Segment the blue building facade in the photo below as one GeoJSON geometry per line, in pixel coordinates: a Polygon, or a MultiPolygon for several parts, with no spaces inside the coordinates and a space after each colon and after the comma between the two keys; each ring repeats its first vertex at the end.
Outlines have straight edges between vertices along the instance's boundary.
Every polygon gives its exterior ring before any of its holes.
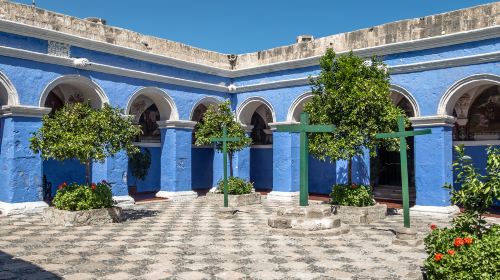
{"type": "MultiPolygon", "coordinates": [[[[414,130],[430,128],[433,134],[415,138],[410,154],[414,209],[436,209],[450,205],[448,194],[441,186],[453,182],[453,145],[463,143],[479,168],[484,170],[487,146],[500,146],[500,27],[498,23],[498,2],[447,14],[383,25],[375,28],[327,37],[252,54],[227,55],[206,51],[152,37],[129,37],[121,42],[115,28],[71,17],[72,23],[55,28],[50,18],[69,17],[42,10],[38,11],[39,21],[29,21],[22,17],[30,7],[0,1],[5,14],[0,21],[0,175],[0,210],[3,214],[22,212],[47,206],[42,200],[42,179],[52,183],[53,191],[64,181],[83,182],[85,168],[76,161],[45,161],[29,149],[29,138],[41,125],[41,117],[69,102],[89,100],[96,109],[106,103],[120,107],[142,125],[144,134],[135,143],[151,154],[152,163],[146,180],[139,180],[131,175],[127,156],[122,153],[92,166],[92,181],[106,180],[112,184],[114,198],[122,202],[133,202],[128,192],[131,185],[138,192],[155,192],[157,196],[178,199],[195,198],[198,190],[213,188],[222,175],[221,155],[209,147],[193,146],[193,130],[208,106],[230,99],[236,117],[255,142],[252,146],[234,156],[234,175],[253,181],[256,189],[269,191],[268,199],[294,199],[298,197],[299,183],[299,139],[297,134],[274,131],[277,126],[297,122],[305,102],[310,98],[309,77],[319,73],[318,58],[329,46],[340,53],[352,50],[362,56],[379,55],[388,66],[391,76],[393,102],[408,112],[414,130]],[[465,13],[477,19],[474,25],[463,21],[465,13]],[[421,33],[410,33],[420,25],[421,33]],[[78,26],[85,26],[87,31],[77,30],[78,26]],[[449,19],[453,25],[439,18],[449,19]]],[[[353,159],[355,182],[379,186],[398,188],[391,171],[398,162],[374,160],[365,155],[353,159]]],[[[321,162],[311,157],[310,171],[310,193],[328,194],[333,184],[346,182],[346,162],[321,162]]],[[[122,30],[126,35],[133,32],[122,30]]]]}

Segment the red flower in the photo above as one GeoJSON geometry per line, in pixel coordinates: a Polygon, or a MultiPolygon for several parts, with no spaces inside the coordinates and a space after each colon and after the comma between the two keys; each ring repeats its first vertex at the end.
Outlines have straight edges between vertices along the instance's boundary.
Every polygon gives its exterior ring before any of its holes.
{"type": "Polygon", "coordinates": [[[446,252],[450,255],[454,255],[455,253],[455,251],[451,249],[446,252]]]}
{"type": "Polygon", "coordinates": [[[435,262],[436,261],[440,261],[442,259],[443,255],[444,254],[438,253],[436,253],[434,257],[435,262]]]}
{"type": "Polygon", "coordinates": [[[94,183],[93,182],[91,186],[92,190],[95,190],[96,188],[96,184],[94,183]]]}
{"type": "Polygon", "coordinates": [[[455,238],[454,242],[454,246],[456,247],[460,247],[460,246],[464,245],[464,239],[463,239],[459,237],[458,237],[456,238],[455,238]]]}
{"type": "Polygon", "coordinates": [[[352,183],[351,187],[352,189],[356,189],[357,185],[356,187],[356,184],[352,183]]]}
{"type": "Polygon", "coordinates": [[[469,245],[473,243],[473,238],[469,237],[465,237],[464,239],[463,237],[463,240],[465,244],[469,245]]]}
{"type": "Polygon", "coordinates": [[[437,228],[438,227],[434,224],[431,224],[430,226],[431,230],[436,230],[437,228]]]}

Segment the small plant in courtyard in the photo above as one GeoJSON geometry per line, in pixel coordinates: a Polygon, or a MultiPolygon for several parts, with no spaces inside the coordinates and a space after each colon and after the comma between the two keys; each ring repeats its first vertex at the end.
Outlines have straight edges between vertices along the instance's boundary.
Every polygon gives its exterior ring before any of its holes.
{"type": "Polygon", "coordinates": [[[41,153],[42,159],[47,159],[51,158],[56,160],[77,159],[86,166],[86,183],[90,186],[90,168],[92,162],[104,162],[105,159],[114,155],[121,150],[126,150],[130,155],[140,150],[132,142],[135,137],[140,134],[140,128],[134,125],[131,117],[127,117],[123,115],[120,109],[104,104],[103,109],[94,109],[87,103],[75,103],[73,104],[68,104],[59,110],[55,111],[53,115],[44,116],[42,120],[42,126],[33,136],[30,140],[32,150],[37,153],[41,153]]]}
{"type": "Polygon", "coordinates": [[[484,219],[484,215],[495,199],[499,199],[500,181],[500,149],[488,147],[487,169],[487,175],[482,175],[477,172],[473,165],[470,157],[466,155],[463,146],[456,146],[455,150],[457,154],[457,158],[453,165],[458,174],[456,182],[461,184],[460,189],[455,189],[451,184],[444,187],[450,190],[452,203],[460,205],[465,210],[453,219],[453,227],[440,229],[435,225],[431,225],[431,231],[425,239],[425,245],[428,257],[425,263],[425,268],[429,279],[500,279],[500,225],[488,225],[484,219]]]}
{"type": "Polygon", "coordinates": [[[358,185],[354,184],[338,184],[333,186],[332,191],[330,195],[331,199],[330,201],[332,205],[353,206],[362,207],[375,205],[375,201],[372,194],[370,186],[358,185]]]}
{"type": "Polygon", "coordinates": [[[378,147],[382,145],[395,149],[397,143],[395,139],[386,140],[376,139],[376,133],[394,131],[397,117],[405,114],[394,105],[390,97],[390,86],[389,75],[383,62],[376,58],[366,61],[352,53],[337,56],[332,49],[328,49],[326,53],[320,60],[321,71],[317,78],[311,79],[312,91],[313,96],[311,101],[305,104],[304,110],[309,113],[311,124],[334,124],[337,130],[332,133],[312,133],[309,138],[309,150],[313,155],[321,160],[328,158],[332,161],[341,160],[348,160],[347,176],[348,184],[352,184],[352,158],[363,154],[366,147],[374,157],[378,147]]]}
{"type": "Polygon", "coordinates": [[[53,203],[56,208],[61,210],[76,211],[105,208],[109,208],[113,206],[112,192],[108,183],[104,181],[97,184],[93,183],[89,185],[81,185],[74,183],[70,184],[62,183],[58,188],[55,198],[53,199],[53,203]]]}
{"type": "MultiPolygon", "coordinates": [[[[210,105],[204,115],[203,122],[199,122],[196,126],[195,135],[196,140],[194,145],[201,146],[214,144],[209,140],[212,138],[220,138],[223,134],[222,129],[225,125],[227,129],[228,137],[237,137],[242,139],[240,141],[228,142],[229,169],[231,178],[233,175],[233,157],[234,153],[239,151],[250,145],[252,139],[246,136],[244,128],[235,120],[235,117],[231,110],[229,101],[228,101],[215,105],[210,105]]],[[[217,143],[216,146],[217,151],[222,152],[222,143],[217,143]]]]}
{"type": "MultiPolygon", "coordinates": [[[[242,179],[243,178],[233,177],[229,177],[228,180],[228,194],[232,195],[236,195],[247,194],[251,193],[253,188],[253,184],[242,179]]],[[[218,181],[218,187],[217,191],[220,193],[223,193],[224,183],[223,185],[223,180],[218,181]]]]}
{"type": "Polygon", "coordinates": [[[145,179],[148,173],[151,163],[151,152],[147,148],[142,152],[140,151],[131,155],[129,158],[129,162],[132,174],[136,179],[143,180],[145,179]]]}

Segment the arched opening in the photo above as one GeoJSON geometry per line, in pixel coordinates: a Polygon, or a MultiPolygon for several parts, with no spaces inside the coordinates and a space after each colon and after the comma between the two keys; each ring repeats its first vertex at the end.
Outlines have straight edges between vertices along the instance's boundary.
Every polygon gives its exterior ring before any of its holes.
{"type": "MultiPolygon", "coordinates": [[[[401,163],[399,151],[388,151],[386,148],[382,147],[377,150],[377,157],[371,159],[371,178],[375,199],[385,201],[392,201],[402,203],[402,190],[401,163]]],[[[413,99],[409,93],[395,90],[391,91],[391,97],[393,104],[402,109],[407,117],[415,117],[418,110],[413,99]]],[[[410,201],[410,205],[414,205],[416,200],[415,177],[414,152],[414,137],[407,137],[407,143],[409,147],[407,151],[408,177],[410,201]]],[[[413,129],[410,126],[409,130],[413,129]]]]}
{"type": "Polygon", "coordinates": [[[134,176],[133,168],[141,168],[141,166],[137,166],[133,157],[129,162],[128,179],[129,193],[136,201],[153,197],[161,188],[161,135],[161,131],[158,124],[158,121],[174,120],[178,119],[177,111],[173,101],[169,95],[159,88],[151,87],[147,87],[139,90],[133,94],[128,103],[126,113],[134,117],[134,122],[139,125],[142,131],[141,135],[135,140],[135,145],[139,146],[143,155],[150,157],[151,163],[146,176],[143,180],[134,176]]]}
{"type": "Polygon", "coordinates": [[[248,99],[242,103],[237,111],[237,118],[247,129],[252,139],[252,143],[250,147],[250,181],[253,182],[255,189],[259,191],[270,191],[273,187],[273,138],[272,131],[269,124],[275,122],[275,118],[274,111],[271,105],[264,99],[255,97],[248,99]]]}
{"type": "MultiPolygon", "coordinates": [[[[51,114],[62,108],[65,104],[69,104],[87,102],[94,108],[101,108],[103,104],[109,102],[101,88],[91,80],[85,77],[74,75],[60,77],[49,84],[45,89],[40,98],[40,106],[52,109],[51,114]]],[[[64,182],[81,184],[85,183],[85,166],[76,159],[70,159],[62,161],[58,161],[53,159],[43,160],[42,167],[43,180],[53,185],[51,195],[53,196],[57,190],[57,186],[64,182]]]]}
{"type": "MultiPolygon", "coordinates": [[[[214,180],[214,158],[215,152],[213,146],[197,146],[194,144],[196,140],[195,134],[196,132],[196,126],[193,130],[192,141],[193,142],[192,149],[192,159],[191,163],[192,181],[192,189],[200,192],[211,189],[216,183],[214,180]]],[[[212,97],[206,97],[201,99],[194,105],[189,119],[199,123],[204,121],[204,116],[209,107],[219,104],[221,101],[212,97]]]]}

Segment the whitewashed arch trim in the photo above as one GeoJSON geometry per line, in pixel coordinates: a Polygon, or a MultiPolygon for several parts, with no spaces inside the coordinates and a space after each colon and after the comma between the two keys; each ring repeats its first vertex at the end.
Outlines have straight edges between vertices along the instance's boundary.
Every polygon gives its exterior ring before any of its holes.
{"type": "Polygon", "coordinates": [[[261,105],[266,105],[271,112],[273,123],[276,122],[276,118],[275,111],[273,107],[270,102],[263,98],[258,96],[254,96],[248,98],[242,102],[239,106],[236,111],[236,118],[241,124],[246,125],[250,125],[252,116],[256,109],[261,105]]]}
{"type": "Polygon", "coordinates": [[[4,105],[19,105],[19,97],[17,92],[14,86],[7,76],[1,72],[0,73],[0,87],[2,87],[6,90],[7,96],[7,104],[4,105]]]}
{"type": "Polygon", "coordinates": [[[161,89],[156,87],[145,87],[136,91],[128,100],[126,110],[126,114],[130,114],[132,107],[133,102],[140,96],[145,96],[149,98],[154,102],[158,109],[160,114],[160,121],[169,120],[174,121],[179,120],[179,116],[177,108],[174,101],[168,94],[168,93],[161,89]]]}
{"type": "Polygon", "coordinates": [[[196,102],[192,108],[190,114],[189,120],[192,120],[196,109],[200,104],[207,105],[213,105],[222,103],[225,100],[210,96],[206,96],[196,102]]]}
{"type": "Polygon", "coordinates": [[[288,111],[286,122],[299,122],[300,120],[296,118],[296,116],[299,109],[302,113],[303,106],[306,102],[312,98],[313,96],[311,92],[307,92],[302,94],[294,100],[288,111]]]}
{"type": "Polygon", "coordinates": [[[391,91],[400,94],[406,98],[410,103],[412,107],[414,113],[414,117],[419,117],[420,115],[420,109],[418,103],[414,97],[409,91],[402,87],[398,85],[391,85],[390,88],[391,91]]]}
{"type": "Polygon", "coordinates": [[[109,104],[109,100],[104,91],[99,85],[87,77],[79,75],[65,75],[57,78],[50,82],[45,88],[40,96],[39,103],[39,107],[44,107],[46,99],[49,94],[53,89],[59,85],[63,84],[67,84],[71,85],[78,84],[87,86],[95,92],[100,100],[102,107],[105,102],[109,104]]]}
{"type": "Polygon", "coordinates": [[[482,85],[500,85],[500,76],[492,74],[475,74],[462,79],[455,83],[450,87],[446,91],[441,98],[438,106],[437,115],[452,115],[456,103],[461,96],[469,90],[482,85]]]}

